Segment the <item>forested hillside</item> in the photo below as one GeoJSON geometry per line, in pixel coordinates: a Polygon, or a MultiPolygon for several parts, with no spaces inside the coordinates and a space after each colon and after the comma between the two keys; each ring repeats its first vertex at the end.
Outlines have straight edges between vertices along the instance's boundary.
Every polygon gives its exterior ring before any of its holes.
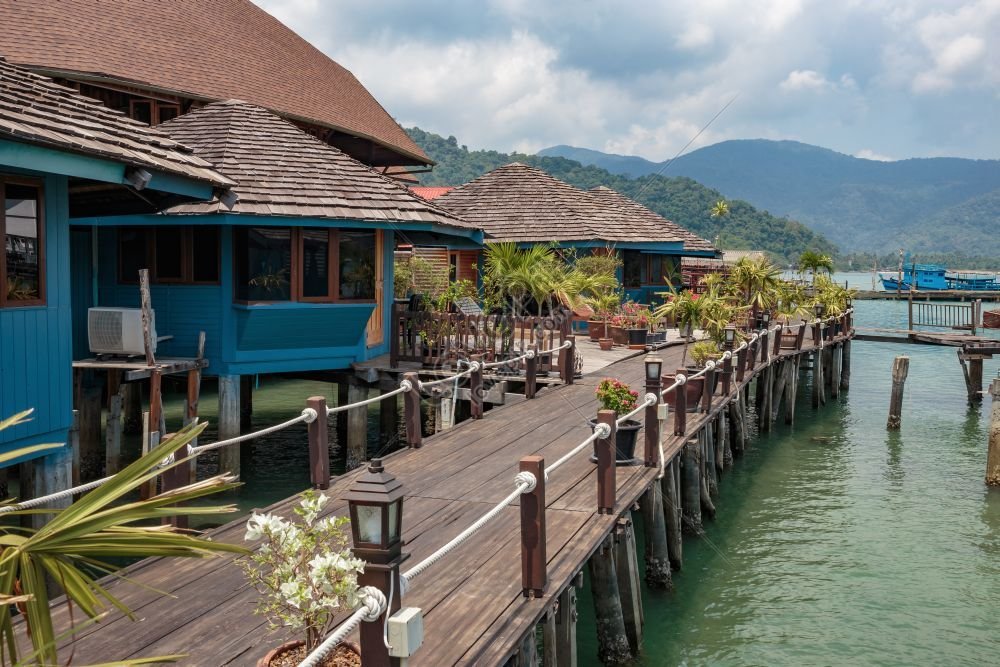
{"type": "Polygon", "coordinates": [[[470,151],[453,137],[446,138],[411,127],[407,132],[437,163],[432,173],[420,175],[421,185],[458,185],[469,181],[497,167],[516,161],[536,166],[573,185],[586,189],[601,185],[610,187],[642,203],[658,213],[709,240],[718,239],[724,249],[763,249],[772,254],[775,260],[785,265],[793,263],[802,251],[812,249],[835,255],[837,248],[833,243],[794,220],[774,216],[740,200],[729,200],[730,212],[728,216],[713,218],[710,213],[715,202],[726,197],[718,191],[704,186],[689,178],[670,178],[654,175],[633,179],[564,158],[502,153],[495,151],[470,151]]]}

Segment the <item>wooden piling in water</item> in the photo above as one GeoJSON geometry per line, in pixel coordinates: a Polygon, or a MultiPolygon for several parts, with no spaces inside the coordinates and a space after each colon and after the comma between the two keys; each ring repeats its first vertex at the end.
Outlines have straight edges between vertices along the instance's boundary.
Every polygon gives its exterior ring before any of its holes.
{"type": "Polygon", "coordinates": [[[699,491],[701,512],[703,517],[714,518],[715,514],[715,507],[712,500],[713,494],[717,495],[717,485],[713,488],[711,473],[714,473],[714,463],[711,459],[707,429],[702,429],[698,435],[700,479],[699,491]]]}
{"type": "Polygon", "coordinates": [[[634,528],[629,511],[617,520],[615,535],[615,559],[616,573],[625,629],[631,653],[637,655],[641,646],[644,620],[643,615],[637,550],[635,541],[634,528]]]}
{"type": "Polygon", "coordinates": [[[611,666],[626,665],[631,659],[631,653],[626,631],[614,560],[614,537],[610,534],[588,561],[588,567],[591,583],[596,631],[598,642],[598,659],[605,665],[611,666]]]}
{"type": "Polygon", "coordinates": [[[703,460],[704,472],[710,497],[714,498],[718,496],[718,472],[716,466],[716,458],[714,432],[711,423],[707,423],[701,432],[701,436],[703,444],[703,460]]]}
{"type": "Polygon", "coordinates": [[[849,390],[850,384],[850,379],[851,363],[850,359],[851,345],[851,340],[849,339],[843,342],[842,347],[842,363],[840,385],[840,389],[844,391],[849,390]]]}
{"type": "Polygon", "coordinates": [[[131,382],[120,385],[123,393],[123,433],[129,435],[137,435],[141,433],[142,427],[142,414],[143,410],[142,391],[142,383],[138,382],[131,382]]]}
{"type": "Polygon", "coordinates": [[[699,535],[702,531],[701,500],[701,485],[700,446],[697,438],[691,438],[684,445],[682,451],[682,502],[683,532],[699,535]]]}
{"type": "Polygon", "coordinates": [[[996,378],[992,381],[990,391],[992,399],[988,444],[986,484],[993,486],[1000,486],[1000,378],[996,378]]]}
{"type": "Polygon", "coordinates": [[[120,387],[118,392],[110,397],[109,408],[105,428],[105,472],[109,475],[116,473],[121,469],[121,454],[122,432],[123,428],[122,419],[123,392],[120,387]]]}
{"type": "Polygon", "coordinates": [[[644,523],[645,543],[645,581],[650,588],[658,590],[672,590],[672,581],[662,489],[661,483],[655,482],[640,498],[640,505],[644,523]]]}
{"type": "Polygon", "coordinates": [[[664,477],[661,481],[664,501],[663,502],[669,561],[673,569],[680,570],[683,564],[682,549],[682,507],[680,495],[680,457],[676,457],[667,464],[664,477]]]}
{"type": "Polygon", "coordinates": [[[904,387],[908,372],[909,362],[909,357],[903,356],[897,356],[894,360],[892,370],[892,386],[890,400],[889,414],[887,422],[887,430],[899,430],[901,423],[901,416],[904,387]]]}
{"type": "MultiPolygon", "coordinates": [[[[218,379],[218,436],[219,440],[229,439],[240,435],[240,380],[238,375],[220,375],[218,379]]],[[[231,445],[219,449],[219,472],[227,472],[239,477],[240,473],[240,455],[241,445],[231,445]]]]}
{"type": "Polygon", "coordinates": [[[86,377],[79,393],[79,403],[77,407],[79,414],[79,423],[80,445],[79,457],[80,479],[85,482],[102,477],[105,456],[101,433],[102,403],[102,389],[96,382],[96,378],[86,377]]]}
{"type": "Polygon", "coordinates": [[[572,583],[558,596],[558,607],[555,617],[555,655],[557,667],[577,667],[577,651],[576,628],[578,615],[577,608],[577,595],[576,586],[572,583]]]}
{"type": "Polygon", "coordinates": [[[812,407],[818,409],[822,403],[825,403],[824,390],[823,370],[822,355],[822,348],[817,348],[812,354],[812,360],[811,364],[813,377],[812,382],[812,407]]]}
{"type": "MultiPolygon", "coordinates": [[[[367,458],[367,442],[368,410],[366,406],[347,409],[347,448],[346,467],[348,471],[360,466],[367,458]]],[[[348,403],[355,403],[368,399],[368,387],[359,383],[350,383],[348,390],[348,403]]]]}

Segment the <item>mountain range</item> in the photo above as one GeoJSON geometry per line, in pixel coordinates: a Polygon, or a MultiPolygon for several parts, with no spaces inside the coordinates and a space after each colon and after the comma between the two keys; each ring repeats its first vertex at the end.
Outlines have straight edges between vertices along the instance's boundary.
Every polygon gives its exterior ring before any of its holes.
{"type": "Polygon", "coordinates": [[[556,146],[539,151],[539,157],[559,157],[591,165],[623,177],[640,180],[654,175],[691,178],[732,198],[745,200],[754,206],[785,218],[797,220],[834,242],[844,253],[886,253],[901,248],[923,257],[948,254],[973,258],[1000,257],[1000,160],[976,160],[956,158],[920,158],[887,162],[859,158],[795,141],[728,140],[696,150],[670,162],[656,163],[640,157],[616,155],[570,146],[556,146]]]}

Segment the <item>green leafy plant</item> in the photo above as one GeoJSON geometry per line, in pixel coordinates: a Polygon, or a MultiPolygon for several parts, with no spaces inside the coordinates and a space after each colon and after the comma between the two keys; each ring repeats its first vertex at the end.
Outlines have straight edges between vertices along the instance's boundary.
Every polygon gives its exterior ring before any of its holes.
{"type": "Polygon", "coordinates": [[[611,378],[606,378],[601,381],[596,391],[596,396],[602,408],[612,410],[619,415],[626,414],[636,407],[639,395],[626,384],[617,379],[611,378]]]}
{"type": "Polygon", "coordinates": [[[707,361],[721,358],[722,353],[719,349],[717,342],[713,340],[704,340],[696,343],[691,346],[691,356],[694,363],[699,366],[703,366],[707,361]]]}
{"type": "Polygon", "coordinates": [[[249,581],[263,595],[254,612],[267,618],[272,629],[284,626],[303,632],[307,651],[314,649],[330,631],[339,614],[358,605],[357,575],[364,571],[364,562],[352,556],[345,527],[350,521],[345,517],[318,517],[329,497],[310,490],[303,493],[298,507],[293,510],[298,520],[288,520],[277,515],[254,513],[247,522],[246,541],[261,541],[258,549],[240,564],[249,581]]]}
{"type": "Polygon", "coordinates": [[[689,340],[689,334],[686,330],[700,327],[703,313],[703,303],[698,295],[686,290],[671,297],[654,312],[654,317],[667,318],[673,320],[680,331],[684,332],[685,341],[682,356],[682,365],[686,362],[689,340]]]}
{"type": "Polygon", "coordinates": [[[281,292],[289,283],[287,278],[288,274],[288,269],[284,267],[277,269],[269,265],[261,273],[251,278],[248,282],[249,285],[261,289],[268,294],[273,294],[281,292]]]}
{"type": "MultiPolygon", "coordinates": [[[[65,509],[14,509],[7,517],[49,515],[51,520],[40,528],[22,528],[7,524],[0,526],[0,593],[7,602],[18,600],[30,638],[32,652],[24,654],[15,638],[14,616],[10,604],[0,606],[0,627],[4,649],[0,664],[59,664],[57,641],[74,634],[80,627],[69,628],[65,634],[56,632],[52,620],[47,579],[66,595],[66,604],[78,607],[92,623],[114,607],[132,618],[130,610],[96,578],[118,569],[102,560],[109,558],[143,558],[152,556],[207,557],[225,553],[247,553],[243,547],[214,541],[161,524],[162,519],[180,515],[218,515],[236,511],[233,505],[201,506],[177,506],[193,500],[238,486],[230,475],[221,475],[143,500],[130,500],[131,494],[169,468],[190,463],[188,458],[160,465],[204,430],[205,424],[191,424],[180,431],[65,509]]],[[[0,463],[22,456],[63,447],[59,445],[37,445],[7,453],[0,463]]],[[[0,422],[0,431],[25,421],[31,410],[0,422]]],[[[155,660],[115,661],[115,665],[146,664],[155,660]]],[[[159,662],[182,656],[169,656],[154,659],[159,662]]],[[[1,504],[15,504],[12,499],[1,504]]]]}
{"type": "Polygon", "coordinates": [[[802,253],[798,260],[798,269],[801,274],[808,272],[811,274],[813,288],[815,288],[817,276],[821,270],[825,270],[829,274],[833,272],[834,266],[834,261],[831,256],[812,250],[807,250],[802,253]]]}

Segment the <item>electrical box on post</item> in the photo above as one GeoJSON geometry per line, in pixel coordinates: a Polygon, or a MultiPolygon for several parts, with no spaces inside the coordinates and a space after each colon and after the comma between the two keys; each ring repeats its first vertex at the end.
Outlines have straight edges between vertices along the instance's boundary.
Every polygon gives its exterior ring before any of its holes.
{"type": "Polygon", "coordinates": [[[412,656],[422,643],[423,639],[423,624],[422,609],[414,607],[402,608],[388,619],[387,638],[390,646],[389,653],[390,657],[407,658],[412,656]]]}

